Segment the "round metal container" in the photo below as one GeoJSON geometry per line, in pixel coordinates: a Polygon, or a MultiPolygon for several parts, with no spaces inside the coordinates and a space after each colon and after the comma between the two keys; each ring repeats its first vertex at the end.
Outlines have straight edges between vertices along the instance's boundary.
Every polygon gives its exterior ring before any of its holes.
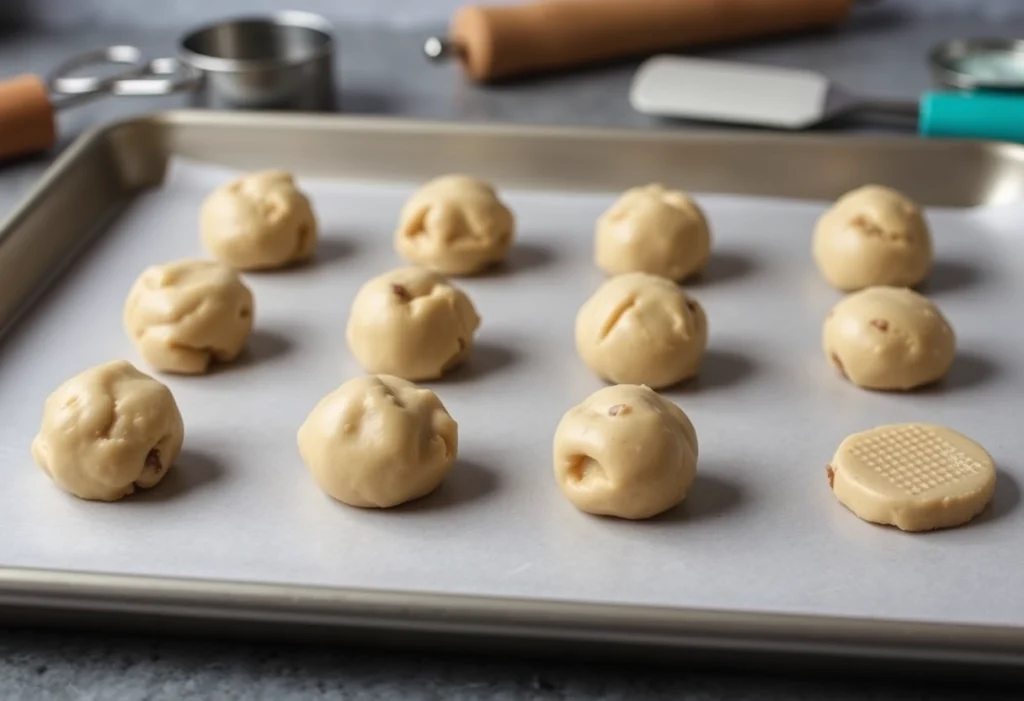
{"type": "Polygon", "coordinates": [[[334,41],[330,24],[320,16],[304,12],[288,11],[261,17],[241,18],[202,27],[183,36],[179,48],[179,58],[182,66],[194,73],[195,83],[191,91],[193,105],[218,109],[270,109],[323,111],[333,109],[335,102],[335,88],[333,76],[334,41]]]}

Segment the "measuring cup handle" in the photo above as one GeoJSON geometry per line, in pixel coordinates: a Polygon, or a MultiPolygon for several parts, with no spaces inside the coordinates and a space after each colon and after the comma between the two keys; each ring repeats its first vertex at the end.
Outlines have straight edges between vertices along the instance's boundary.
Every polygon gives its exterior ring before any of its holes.
{"type": "Polygon", "coordinates": [[[43,79],[34,75],[21,75],[0,83],[0,161],[49,149],[56,141],[55,112],[43,79]]]}
{"type": "Polygon", "coordinates": [[[936,137],[974,138],[1016,142],[1024,142],[1024,97],[1001,93],[980,90],[971,92],[937,91],[925,93],[921,98],[919,130],[922,135],[936,137]]]}

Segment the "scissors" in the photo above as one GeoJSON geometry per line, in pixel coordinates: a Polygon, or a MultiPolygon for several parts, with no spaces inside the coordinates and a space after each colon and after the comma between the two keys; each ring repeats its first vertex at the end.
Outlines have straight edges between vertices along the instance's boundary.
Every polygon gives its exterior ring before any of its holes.
{"type": "Polygon", "coordinates": [[[322,17],[308,12],[286,11],[258,17],[242,17],[199,27],[181,37],[176,57],[148,59],[139,48],[121,44],[76,55],[55,68],[48,76],[23,75],[0,83],[0,160],[48,149],[56,140],[56,113],[105,96],[157,96],[189,92],[193,105],[223,109],[288,109],[321,111],[333,109],[335,93],[333,74],[334,39],[332,26],[322,17]],[[102,74],[87,74],[91,70],[102,74]]]}
{"type": "Polygon", "coordinates": [[[197,89],[201,76],[200,72],[176,58],[146,59],[139,48],[128,45],[115,45],[79,54],[58,65],[45,79],[46,90],[52,96],[53,107],[58,110],[74,107],[107,95],[124,96],[158,96],[197,89]],[[107,75],[99,76],[82,74],[86,69],[102,69],[107,75]]]}

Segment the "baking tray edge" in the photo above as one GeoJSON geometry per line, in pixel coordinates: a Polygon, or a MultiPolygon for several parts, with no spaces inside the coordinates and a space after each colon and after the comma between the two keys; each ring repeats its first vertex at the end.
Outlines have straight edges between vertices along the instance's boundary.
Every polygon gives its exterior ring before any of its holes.
{"type": "MultiPolygon", "coordinates": [[[[61,612],[99,615],[100,622],[137,616],[160,628],[189,620],[211,630],[244,621],[254,631],[280,632],[361,630],[379,632],[387,641],[400,642],[413,634],[535,645],[584,641],[588,646],[659,650],[662,654],[696,650],[778,654],[800,660],[836,657],[853,660],[998,667],[1016,672],[1024,669],[1024,631],[1017,628],[853,619],[833,617],[632,606],[213,581],[0,567],[0,621],[44,621],[61,612]]],[[[616,139],[626,144],[702,143],[710,148],[725,143],[818,146],[840,139],[852,147],[882,143],[895,149],[955,149],[995,172],[983,189],[957,193],[952,204],[963,206],[1020,197],[1024,189],[1024,149],[1012,145],[959,142],[921,146],[906,139],[864,139],[860,137],[792,137],[759,134],[691,135],[559,128],[449,124],[390,119],[176,111],[137,118],[93,129],[78,139],[53,165],[0,226],[0,249],[42,209],[49,207],[61,188],[81,186],[81,178],[72,177],[87,159],[100,159],[109,176],[106,207],[96,208],[91,228],[98,228],[136,193],[160,182],[170,153],[190,152],[189,131],[218,131],[246,124],[273,130],[386,131],[398,134],[509,136],[547,141],[616,139]]],[[[13,320],[0,315],[0,329],[13,320]]],[[[24,308],[27,296],[15,304],[24,308]]]]}
{"type": "Polygon", "coordinates": [[[635,606],[267,584],[9,568],[0,568],[0,618],[18,620],[17,612],[74,612],[98,614],[110,623],[118,617],[144,617],[154,631],[181,620],[201,624],[206,632],[241,621],[256,633],[321,638],[324,631],[371,630],[388,642],[401,642],[409,636],[431,635],[506,643],[527,652],[580,642],[596,650],[606,646],[631,651],[658,650],[661,655],[694,651],[771,654],[796,660],[840,658],[863,662],[900,662],[911,666],[947,665],[1000,667],[1018,674],[1024,660],[1024,633],[1015,628],[866,620],[832,617],[635,606]]]}

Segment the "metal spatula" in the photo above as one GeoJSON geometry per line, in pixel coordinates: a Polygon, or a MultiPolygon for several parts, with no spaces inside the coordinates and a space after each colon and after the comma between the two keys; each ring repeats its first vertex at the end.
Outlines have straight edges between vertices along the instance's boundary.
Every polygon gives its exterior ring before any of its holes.
{"type": "Polygon", "coordinates": [[[794,130],[804,129],[838,117],[862,111],[903,115],[917,119],[921,135],[984,138],[1024,142],[1024,97],[1008,92],[976,91],[972,92],[942,91],[924,93],[919,103],[860,98],[831,83],[826,77],[814,71],[674,56],[657,56],[642,64],[633,80],[630,101],[636,110],[651,115],[794,130]]]}

